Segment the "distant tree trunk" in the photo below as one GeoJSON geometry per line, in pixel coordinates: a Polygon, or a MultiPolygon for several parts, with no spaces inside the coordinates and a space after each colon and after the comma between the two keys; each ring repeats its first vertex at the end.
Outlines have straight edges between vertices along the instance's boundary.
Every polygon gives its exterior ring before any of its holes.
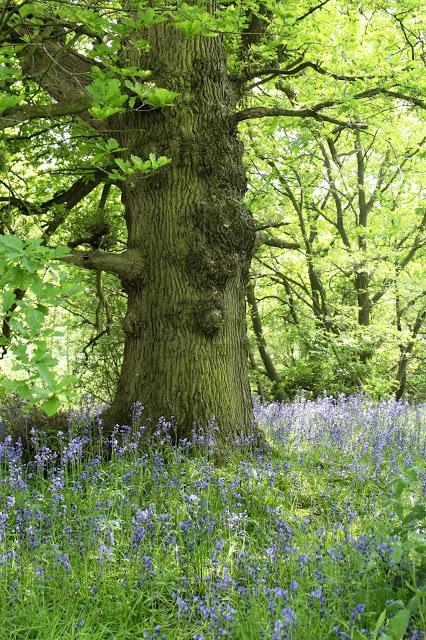
{"type": "MultiPolygon", "coordinates": [[[[363,257],[361,263],[355,270],[355,286],[357,294],[358,310],[358,324],[363,327],[369,327],[371,318],[370,279],[367,262],[367,237],[368,215],[372,205],[372,201],[367,202],[366,196],[365,173],[365,165],[364,150],[362,146],[360,133],[356,132],[356,146],[358,189],[358,249],[363,257]]],[[[361,364],[367,364],[372,355],[371,348],[368,347],[361,350],[360,357],[361,364]]]]}
{"type": "MultiPolygon", "coordinates": [[[[400,343],[400,354],[396,378],[397,388],[395,395],[396,399],[399,400],[403,398],[405,393],[407,382],[407,371],[409,362],[415,345],[415,341],[423,325],[426,318],[426,311],[420,311],[417,316],[414,323],[411,328],[411,338],[405,343],[400,343]]],[[[397,327],[401,332],[401,317],[398,313],[397,318],[397,327]]]]}
{"type": "Polygon", "coordinates": [[[157,85],[179,92],[174,108],[134,112],[116,118],[116,139],[131,153],[145,158],[150,153],[171,157],[171,164],[149,175],[132,175],[122,186],[122,195],[128,232],[128,248],[139,252],[143,266],[140,278],[122,279],[128,298],[128,308],[124,323],[125,347],[123,363],[116,396],[105,417],[108,424],[127,422],[132,404],[138,399],[145,405],[145,415],[154,422],[161,416],[175,418],[178,437],[187,437],[194,425],[204,425],[215,416],[223,442],[232,434],[248,432],[252,422],[252,406],[248,374],[248,348],[245,314],[245,292],[255,236],[254,223],[242,200],[246,187],[245,172],[242,161],[242,145],[237,136],[233,114],[238,96],[227,74],[225,54],[220,38],[197,37],[187,38],[172,27],[160,23],[147,32],[151,50],[135,61],[139,68],[150,68],[157,85]]]}
{"type": "Polygon", "coordinates": [[[253,328],[255,334],[257,347],[267,376],[271,382],[271,394],[274,400],[281,401],[286,400],[286,395],[282,385],[282,380],[277,370],[267,349],[266,341],[264,336],[262,324],[255,295],[254,286],[251,281],[247,287],[247,296],[253,328]]]}
{"type": "Polygon", "coordinates": [[[257,395],[260,402],[265,402],[266,397],[267,397],[261,377],[265,373],[261,369],[256,363],[252,352],[249,347],[249,357],[250,371],[252,379],[254,378],[255,383],[257,395]]]}

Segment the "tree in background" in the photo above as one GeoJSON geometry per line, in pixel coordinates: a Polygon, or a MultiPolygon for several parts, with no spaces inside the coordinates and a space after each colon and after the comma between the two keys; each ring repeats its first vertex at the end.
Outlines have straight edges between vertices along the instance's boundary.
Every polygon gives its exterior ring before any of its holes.
{"type": "Polygon", "coordinates": [[[333,135],[321,135],[317,127],[305,132],[303,142],[281,129],[281,148],[271,149],[262,134],[253,145],[253,208],[265,208],[265,193],[272,196],[272,209],[278,199],[288,224],[279,227],[270,238],[271,245],[286,241],[288,246],[293,245],[293,259],[284,259],[280,253],[268,255],[264,249],[257,254],[258,292],[284,314],[287,336],[291,335],[291,324],[298,349],[307,348],[305,386],[318,393],[328,384],[352,391],[361,386],[371,392],[395,391],[397,398],[402,398],[406,387],[408,361],[413,360],[425,320],[426,284],[423,267],[426,243],[426,209],[424,205],[425,183],[424,138],[414,139],[420,123],[410,115],[404,124],[393,121],[376,130],[363,133],[338,131],[333,135]],[[315,351],[321,344],[326,352],[317,351],[317,366],[321,360],[330,373],[318,376],[315,351]],[[266,276],[259,281],[259,273],[266,276]]]}
{"type": "MultiPolygon", "coordinates": [[[[2,229],[9,237],[39,238],[39,248],[68,245],[68,254],[55,257],[77,268],[116,275],[128,301],[124,322],[124,355],[115,398],[105,416],[107,423],[126,422],[133,402],[141,399],[150,418],[175,416],[178,436],[188,435],[194,424],[203,425],[214,414],[224,441],[231,432],[245,433],[252,422],[244,296],[254,247],[272,241],[255,222],[245,202],[246,176],[238,124],[265,118],[282,118],[293,128],[306,119],[324,124],[323,138],[337,130],[363,131],[374,122],[377,112],[399,108],[423,110],[426,106],[419,91],[424,66],[418,7],[396,3],[308,2],[157,2],[100,0],[96,3],[5,0],[0,17],[3,94],[0,121],[5,147],[2,229]],[[111,197],[122,201],[109,216],[111,197]]],[[[8,349],[16,319],[32,281],[8,279],[14,297],[4,300],[3,349],[8,349]]],[[[30,246],[24,243],[19,251],[21,271],[30,246]]],[[[98,277],[96,281],[103,312],[108,314],[98,277]]]]}

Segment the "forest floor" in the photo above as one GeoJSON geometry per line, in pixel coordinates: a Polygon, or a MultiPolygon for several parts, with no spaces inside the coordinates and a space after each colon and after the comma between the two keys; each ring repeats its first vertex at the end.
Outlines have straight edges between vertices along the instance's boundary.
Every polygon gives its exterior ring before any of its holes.
{"type": "Polygon", "coordinates": [[[59,455],[46,448],[40,435],[34,434],[35,461],[24,464],[19,446],[3,433],[0,456],[0,640],[128,640],[132,639],[167,640],[265,639],[312,640],[332,639],[417,640],[426,638],[426,407],[386,401],[376,403],[361,396],[334,401],[329,398],[285,404],[256,405],[256,415],[272,445],[268,454],[255,451],[248,442],[237,443],[226,464],[215,465],[214,432],[178,448],[170,446],[168,424],[159,425],[151,452],[138,453],[137,442],[143,435],[143,411],[136,407],[134,423],[126,434],[114,436],[112,460],[105,462],[97,454],[101,444],[98,433],[92,433],[95,421],[82,411],[70,422],[70,433],[62,435],[59,455]]]}

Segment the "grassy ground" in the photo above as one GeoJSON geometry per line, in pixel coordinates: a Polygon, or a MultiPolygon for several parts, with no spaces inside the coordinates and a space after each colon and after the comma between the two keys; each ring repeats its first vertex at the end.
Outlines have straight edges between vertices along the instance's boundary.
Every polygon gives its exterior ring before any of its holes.
{"type": "Polygon", "coordinates": [[[426,472],[426,406],[414,407],[391,402],[376,404],[359,397],[335,402],[326,398],[318,401],[256,407],[257,416],[273,446],[270,454],[257,453],[245,442],[230,455],[226,465],[214,466],[214,434],[177,449],[168,445],[167,424],[159,427],[152,452],[141,455],[135,447],[143,432],[143,415],[138,408],[129,435],[113,438],[113,460],[104,463],[96,454],[100,437],[88,433],[94,422],[83,415],[74,417],[72,428],[81,434],[64,434],[59,457],[44,447],[41,436],[34,435],[37,457],[33,464],[23,464],[19,450],[4,433],[0,455],[0,640],[29,639],[52,640],[158,639],[315,640],[340,638],[394,640],[425,638],[426,598],[425,516],[426,472]]]}

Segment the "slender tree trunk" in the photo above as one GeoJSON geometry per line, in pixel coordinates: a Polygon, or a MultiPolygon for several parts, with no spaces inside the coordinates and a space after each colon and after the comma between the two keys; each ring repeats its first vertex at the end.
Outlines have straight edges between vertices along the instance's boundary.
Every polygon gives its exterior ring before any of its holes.
{"type": "MultiPolygon", "coordinates": [[[[397,373],[396,377],[397,387],[395,394],[396,399],[399,400],[403,398],[406,390],[407,382],[407,373],[408,367],[415,345],[416,339],[423,325],[426,318],[426,311],[420,311],[417,315],[414,323],[411,328],[411,335],[409,341],[400,344],[400,355],[398,363],[397,373]]],[[[397,307],[397,327],[401,332],[401,316],[398,312],[398,305],[397,307]]]]}
{"type": "Polygon", "coordinates": [[[162,24],[149,28],[150,51],[137,61],[139,67],[152,69],[155,84],[180,93],[173,107],[133,113],[120,117],[115,136],[128,152],[145,158],[151,153],[171,157],[171,164],[149,175],[132,175],[121,188],[128,231],[128,248],[139,252],[143,265],[141,278],[122,280],[128,295],[128,308],[124,324],[125,340],[124,358],[116,396],[105,417],[108,424],[128,421],[131,404],[140,399],[145,407],[145,415],[155,422],[159,416],[175,418],[178,437],[187,436],[195,425],[204,426],[214,415],[224,442],[233,433],[245,433],[252,425],[252,408],[248,372],[248,347],[245,316],[245,291],[255,235],[254,223],[242,200],[246,187],[245,173],[242,161],[242,145],[237,136],[233,115],[238,97],[227,74],[225,54],[220,38],[186,38],[173,27],[162,24]]]}
{"type": "MultiPolygon", "coordinates": [[[[368,216],[371,206],[367,201],[366,197],[365,174],[365,165],[364,150],[362,146],[360,133],[356,132],[356,146],[358,189],[358,248],[362,256],[361,264],[355,270],[355,286],[357,294],[358,310],[358,324],[363,327],[369,327],[371,318],[370,277],[367,261],[367,236],[368,216]]],[[[360,352],[360,360],[362,364],[367,364],[372,355],[372,349],[367,347],[360,352]]]]}
{"type": "Polygon", "coordinates": [[[271,394],[274,400],[281,402],[286,399],[286,395],[282,385],[282,380],[277,370],[267,349],[266,341],[264,336],[262,324],[256,299],[253,283],[250,282],[247,287],[247,296],[253,328],[259,353],[267,376],[271,382],[271,394]]]}

